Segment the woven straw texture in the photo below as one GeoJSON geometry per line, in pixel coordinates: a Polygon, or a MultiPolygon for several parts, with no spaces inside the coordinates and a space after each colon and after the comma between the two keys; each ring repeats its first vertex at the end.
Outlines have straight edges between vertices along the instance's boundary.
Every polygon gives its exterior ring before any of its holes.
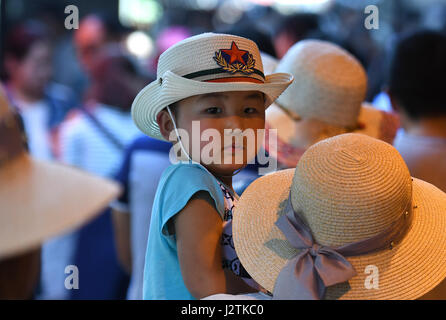
{"type": "Polygon", "coordinates": [[[207,33],[189,38],[171,47],[160,56],[157,73],[157,80],[142,89],[135,99],[132,106],[132,116],[135,123],[141,131],[150,136],[158,139],[165,140],[160,133],[156,118],[157,114],[164,108],[170,104],[191,96],[215,92],[238,91],[260,91],[266,94],[265,107],[269,106],[289,85],[293,80],[291,74],[277,73],[265,76],[265,80],[256,74],[249,75],[265,82],[263,83],[241,82],[227,82],[223,83],[203,82],[207,80],[218,79],[224,77],[239,77],[244,75],[240,72],[215,74],[196,78],[192,80],[182,77],[188,74],[205,70],[215,69],[219,67],[214,59],[215,53],[222,49],[229,49],[234,40],[239,49],[249,51],[255,61],[255,68],[263,72],[262,60],[256,44],[252,40],[230,35],[207,33]]]}
{"type": "Polygon", "coordinates": [[[295,77],[295,81],[291,84],[289,88],[277,101],[282,106],[296,113],[303,119],[316,119],[331,124],[343,127],[352,127],[356,126],[361,104],[364,101],[367,87],[367,76],[362,66],[355,58],[342,48],[329,42],[316,40],[303,40],[291,47],[276,68],[275,72],[289,72],[295,77]]]}
{"type": "MultiPolygon", "coordinates": [[[[326,124],[316,120],[310,120],[296,121],[289,116],[279,107],[273,103],[266,112],[266,122],[268,127],[277,129],[277,135],[278,139],[289,146],[290,149],[297,148],[299,153],[301,149],[307,149],[309,141],[313,141],[310,145],[318,142],[324,139],[340,134],[347,133],[347,129],[326,124]]],[[[367,103],[363,103],[361,107],[359,116],[357,120],[359,127],[351,132],[354,133],[361,133],[384,141],[392,144],[399,126],[399,120],[397,116],[391,113],[385,112],[377,109],[367,103]]],[[[278,161],[283,164],[289,164],[289,167],[295,167],[299,158],[299,155],[289,157],[286,154],[278,153],[278,161]],[[298,159],[290,163],[289,158],[298,159]],[[287,158],[282,157],[287,156],[287,158]]],[[[268,150],[268,145],[265,145],[265,149],[268,150]]]]}
{"type": "Polygon", "coordinates": [[[261,285],[272,292],[278,274],[287,261],[296,254],[297,250],[291,247],[274,223],[283,212],[290,190],[294,209],[299,210],[311,229],[315,240],[322,245],[336,246],[368,238],[382,231],[401,215],[407,202],[411,200],[414,207],[412,224],[403,239],[391,249],[384,249],[370,254],[348,258],[359,274],[347,282],[327,288],[326,299],[415,299],[430,291],[446,277],[446,239],[444,232],[446,225],[446,194],[432,185],[417,179],[411,180],[407,168],[396,150],[384,142],[359,134],[346,134],[325,140],[311,147],[301,159],[296,169],[283,170],[258,179],[245,190],[234,212],[233,224],[234,244],[241,262],[250,275],[261,285]],[[365,268],[370,265],[377,266],[379,273],[378,289],[367,289],[365,283],[369,275],[365,268]]]}
{"type": "Polygon", "coordinates": [[[0,220],[0,258],[19,253],[38,245],[48,238],[77,227],[88,221],[98,214],[108,203],[119,195],[120,189],[118,185],[111,181],[85,173],[80,170],[63,165],[43,162],[34,160],[24,153],[23,155],[0,168],[0,181],[8,181],[0,184],[0,205],[1,209],[0,220]]]}

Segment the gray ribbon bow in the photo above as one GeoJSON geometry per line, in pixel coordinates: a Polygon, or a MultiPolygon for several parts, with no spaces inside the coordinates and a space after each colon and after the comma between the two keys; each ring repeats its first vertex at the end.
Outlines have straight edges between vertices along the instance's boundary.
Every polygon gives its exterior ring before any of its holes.
{"type": "Polygon", "coordinates": [[[366,254],[386,248],[390,248],[404,237],[412,221],[412,201],[408,202],[402,214],[387,229],[372,237],[335,248],[331,247],[321,246],[315,243],[310,229],[292,207],[291,196],[289,196],[285,213],[275,223],[283,233],[290,244],[295,248],[301,250],[299,254],[287,262],[277,277],[273,294],[273,299],[295,299],[308,300],[321,299],[325,296],[326,287],[347,281],[356,275],[355,269],[344,256],[356,256],[366,254]]]}
{"type": "Polygon", "coordinates": [[[288,299],[311,300],[322,299],[325,293],[326,287],[339,283],[345,282],[355,276],[356,272],[352,265],[338,252],[332,248],[318,245],[314,240],[309,229],[299,216],[292,208],[291,202],[289,197],[287,205],[286,213],[277,220],[276,224],[293,247],[302,251],[298,255],[290,260],[281,271],[276,281],[273,295],[274,299],[288,299]]]}

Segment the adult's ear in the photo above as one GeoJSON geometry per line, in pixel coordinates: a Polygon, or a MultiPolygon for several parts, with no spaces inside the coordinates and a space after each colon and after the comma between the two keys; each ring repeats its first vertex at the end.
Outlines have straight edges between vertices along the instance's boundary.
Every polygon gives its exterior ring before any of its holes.
{"type": "Polygon", "coordinates": [[[167,140],[169,141],[169,138],[170,134],[174,129],[173,123],[167,110],[168,109],[163,109],[163,110],[159,112],[156,119],[158,126],[159,126],[161,135],[167,140]]]}

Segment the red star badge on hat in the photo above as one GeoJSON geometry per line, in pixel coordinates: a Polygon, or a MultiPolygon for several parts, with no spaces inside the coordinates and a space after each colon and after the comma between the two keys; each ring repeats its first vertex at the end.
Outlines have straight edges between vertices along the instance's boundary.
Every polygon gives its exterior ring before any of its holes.
{"type": "Polygon", "coordinates": [[[239,49],[234,41],[233,40],[231,47],[231,49],[222,49],[221,51],[230,56],[230,64],[235,63],[233,62],[238,61],[240,62],[244,65],[246,65],[245,60],[244,62],[243,56],[249,51],[241,50],[239,49]]]}

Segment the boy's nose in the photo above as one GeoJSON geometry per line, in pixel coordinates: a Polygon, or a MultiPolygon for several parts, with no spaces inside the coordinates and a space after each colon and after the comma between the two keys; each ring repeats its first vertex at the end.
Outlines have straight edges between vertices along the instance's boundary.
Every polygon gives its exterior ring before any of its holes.
{"type": "Polygon", "coordinates": [[[225,128],[228,129],[234,129],[232,130],[238,129],[243,130],[244,128],[244,126],[243,119],[237,116],[230,116],[232,117],[227,117],[225,123],[225,128]]]}

